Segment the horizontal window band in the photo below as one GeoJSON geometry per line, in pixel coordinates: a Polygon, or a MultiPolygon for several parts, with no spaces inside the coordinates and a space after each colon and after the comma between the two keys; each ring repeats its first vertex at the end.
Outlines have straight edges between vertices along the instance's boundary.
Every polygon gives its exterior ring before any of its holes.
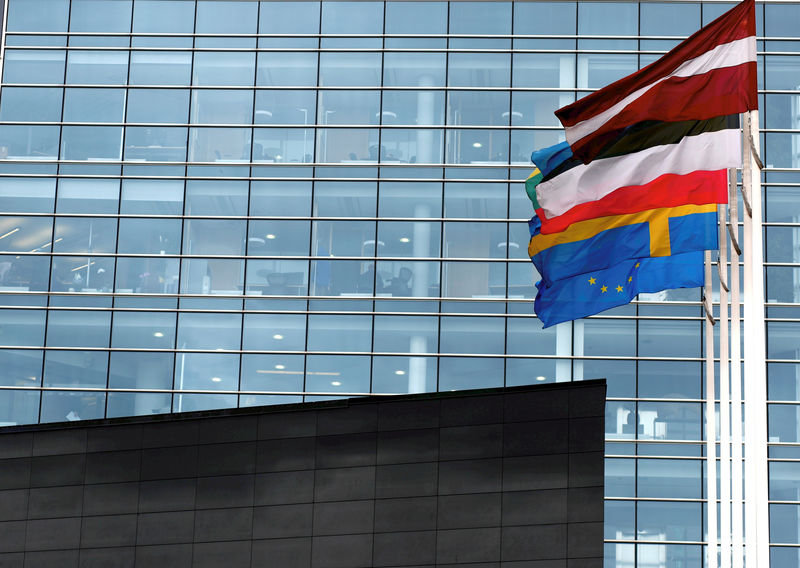
{"type": "MultiPolygon", "coordinates": [[[[414,85],[402,86],[368,85],[337,86],[301,85],[197,85],[175,84],[128,84],[42,83],[17,83],[3,82],[2,87],[68,88],[97,89],[121,88],[159,90],[164,89],[215,90],[258,90],[347,91],[408,91],[445,92],[449,91],[460,92],[464,91],[487,92],[534,92],[575,93],[582,94],[599,90],[599,88],[583,87],[535,87],[501,86],[494,87],[445,85],[429,87],[423,87],[414,85]]],[[[758,94],[785,94],[796,95],[798,91],[789,89],[759,89],[758,94]]],[[[800,56],[797,52],[791,52],[796,56],[800,56]]]]}
{"type": "MultiPolygon", "coordinates": [[[[506,47],[490,48],[462,48],[440,47],[433,48],[413,47],[385,47],[381,46],[367,47],[290,47],[227,47],[223,46],[213,47],[179,46],[109,46],[53,45],[11,45],[6,42],[4,46],[6,50],[16,51],[113,52],[144,52],[253,53],[394,53],[489,54],[556,54],[599,55],[647,55],[662,56],[669,51],[663,50],[596,48],[585,49],[577,48],[540,49],[506,47]]],[[[758,56],[787,55],[796,57],[797,51],[756,51],[758,56]]],[[[788,38],[764,41],[793,41],[788,38]]],[[[182,37],[175,35],[162,37],[171,39],[182,37]]],[[[579,41],[589,39],[585,36],[578,36],[579,41]]],[[[239,39],[234,36],[221,36],[224,38],[239,39]]],[[[55,34],[60,38],[69,34],[55,34]]],[[[35,34],[14,34],[30,36],[35,34]]]]}

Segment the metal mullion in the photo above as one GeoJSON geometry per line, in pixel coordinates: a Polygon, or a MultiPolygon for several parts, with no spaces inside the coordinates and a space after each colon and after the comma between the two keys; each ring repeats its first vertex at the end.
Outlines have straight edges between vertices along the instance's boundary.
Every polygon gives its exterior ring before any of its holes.
{"type": "MultiPolygon", "coordinates": [[[[116,291],[117,271],[119,248],[120,225],[121,221],[119,217],[121,213],[122,191],[122,184],[123,166],[120,166],[120,178],[118,188],[118,198],[117,211],[118,217],[116,225],[115,252],[117,253],[114,258],[114,276],[112,282],[112,289],[116,291]]],[[[115,311],[112,310],[110,315],[109,330],[109,347],[113,346],[112,345],[115,311]]],[[[107,361],[106,384],[106,389],[110,388],[110,379],[111,355],[110,352],[107,361]]],[[[125,142],[128,134],[126,124],[123,129],[122,146],[120,150],[123,159],[125,154],[125,142]]],[[[126,88],[124,100],[124,119],[127,119],[129,89],[126,88]]],[[[127,85],[130,85],[131,51],[128,51],[127,85]]],[[[108,417],[108,406],[109,398],[108,394],[104,398],[104,417],[108,417]]],[[[131,31],[133,24],[133,1],[131,4],[131,31]]],[[[116,297],[111,297],[112,307],[116,302],[116,297]]],[[[132,42],[129,38],[128,42],[130,47],[132,42]]]]}
{"type": "MultiPolygon", "coordinates": [[[[55,214],[57,206],[60,186],[60,182],[56,182],[53,200],[53,212],[51,228],[50,245],[50,258],[48,280],[48,285],[46,295],[45,328],[42,349],[42,365],[41,380],[40,384],[44,387],[46,364],[47,333],[49,325],[49,317],[52,295],[52,283],[53,265],[55,258],[52,254],[54,250],[55,232],[56,219],[55,214]]],[[[64,66],[64,80],[65,84],[62,88],[61,122],[64,122],[64,111],[66,95],[66,78],[68,62],[68,53],[65,49],[64,66]]],[[[57,154],[59,161],[56,167],[57,172],[61,171],[60,159],[63,136],[63,125],[59,129],[59,136],[57,154]]],[[[37,417],[37,421],[42,422],[43,393],[39,395],[39,412],[37,417]]],[[[71,10],[68,10],[67,26],[67,30],[69,30],[71,19],[71,10]]],[[[67,37],[67,46],[70,43],[67,37]]],[[[4,25],[8,24],[4,19],[4,25]]],[[[5,2],[6,7],[9,2],[5,2]]]]}
{"type": "MultiPolygon", "coordinates": [[[[247,276],[249,253],[249,247],[250,213],[252,198],[253,156],[255,141],[255,129],[256,93],[255,86],[257,82],[258,72],[258,60],[255,55],[253,81],[252,114],[251,112],[252,123],[251,127],[250,158],[250,162],[248,170],[250,174],[250,179],[248,183],[247,203],[245,227],[245,257],[243,261],[242,298],[242,313],[240,317],[240,348],[243,349],[244,343],[245,321],[244,322],[245,309],[247,301],[247,276]]],[[[238,385],[238,391],[242,392],[242,381],[243,355],[240,353],[239,360],[238,385]]],[[[260,11],[261,3],[257,3],[257,17],[256,22],[260,22],[260,11]]],[[[241,408],[241,393],[237,397],[237,407],[241,408]]],[[[258,39],[255,46],[258,47],[258,39]]]]}

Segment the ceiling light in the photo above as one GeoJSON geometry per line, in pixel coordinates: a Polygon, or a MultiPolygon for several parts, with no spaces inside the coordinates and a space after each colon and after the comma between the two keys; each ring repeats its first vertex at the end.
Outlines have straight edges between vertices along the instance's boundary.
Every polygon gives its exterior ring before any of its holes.
{"type": "Polygon", "coordinates": [[[1,236],[0,235],[0,239],[7,237],[15,233],[20,230],[20,227],[17,227],[7,232],[1,236]]]}
{"type": "Polygon", "coordinates": [[[154,338],[155,337],[160,338],[164,337],[164,333],[160,332],[157,332],[153,333],[154,338]]]}
{"type": "Polygon", "coordinates": [[[545,381],[546,379],[546,377],[544,376],[537,376],[536,379],[538,381],[545,381]]]}
{"type": "Polygon", "coordinates": [[[331,384],[333,386],[341,386],[342,383],[339,381],[332,381],[331,384]]]}
{"type": "Polygon", "coordinates": [[[218,377],[212,377],[211,380],[213,382],[221,382],[222,380],[222,378],[218,377]]]}
{"type": "Polygon", "coordinates": [[[396,370],[395,373],[397,375],[405,375],[405,371],[401,370],[396,370]]]}
{"type": "Polygon", "coordinates": [[[402,237],[398,240],[403,243],[407,243],[411,241],[410,240],[408,237],[402,237]]]}
{"type": "Polygon", "coordinates": [[[471,145],[475,148],[481,148],[482,146],[483,145],[479,142],[476,142],[471,145]]]}
{"type": "Polygon", "coordinates": [[[285,337],[283,335],[279,334],[274,334],[273,337],[273,339],[277,340],[281,340],[285,337]]]}
{"type": "Polygon", "coordinates": [[[275,365],[275,368],[280,370],[285,369],[285,365],[280,364],[276,364],[278,365],[275,365]]]}
{"type": "Polygon", "coordinates": [[[272,234],[268,234],[264,236],[267,237],[265,238],[271,240],[276,238],[276,235],[272,234]]]}

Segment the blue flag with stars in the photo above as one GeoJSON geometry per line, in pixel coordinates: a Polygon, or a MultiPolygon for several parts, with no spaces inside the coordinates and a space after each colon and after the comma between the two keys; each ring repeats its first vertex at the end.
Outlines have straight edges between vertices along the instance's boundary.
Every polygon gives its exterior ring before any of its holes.
{"type": "Polygon", "coordinates": [[[653,293],[667,289],[696,287],[704,285],[704,251],[694,251],[670,256],[627,260],[604,270],[599,270],[556,281],[548,286],[542,280],[536,284],[538,291],[535,301],[535,312],[546,327],[595,314],[631,302],[638,293],[653,293]]]}

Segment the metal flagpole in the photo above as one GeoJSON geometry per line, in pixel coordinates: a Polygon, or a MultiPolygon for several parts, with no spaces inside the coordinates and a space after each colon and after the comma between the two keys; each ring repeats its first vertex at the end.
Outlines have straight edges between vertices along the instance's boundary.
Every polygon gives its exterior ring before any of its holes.
{"type": "Polygon", "coordinates": [[[769,564],[769,540],[767,448],[766,384],[763,258],[763,240],[760,171],[761,164],[758,155],[758,111],[744,112],[742,192],[747,210],[743,220],[743,241],[744,271],[743,275],[744,317],[747,340],[744,345],[745,386],[744,392],[746,428],[745,433],[746,458],[745,463],[745,515],[748,568],[767,568],[769,564]]]}
{"type": "Polygon", "coordinates": [[[706,460],[707,516],[706,530],[707,536],[707,568],[717,568],[718,564],[717,550],[716,463],[716,429],[714,351],[714,320],[711,300],[712,296],[711,257],[711,251],[706,250],[705,255],[705,282],[703,300],[706,319],[705,323],[706,369],[706,402],[705,406],[706,420],[706,460]]]}
{"type": "Polygon", "coordinates": [[[719,248],[718,269],[720,286],[719,295],[719,303],[720,307],[718,319],[719,323],[719,389],[720,411],[719,417],[720,459],[720,563],[722,567],[727,568],[731,567],[731,526],[730,449],[730,421],[728,341],[728,284],[726,210],[725,205],[718,205],[719,231],[719,248]]]}
{"type": "Polygon", "coordinates": [[[742,409],[741,405],[742,393],[741,370],[741,319],[739,259],[741,250],[738,233],[738,203],[737,174],[735,170],[729,170],[729,214],[728,231],[730,235],[730,251],[731,267],[729,284],[731,305],[730,341],[731,427],[731,491],[732,559],[731,568],[743,568],[744,557],[743,540],[743,476],[742,449],[742,409]]]}

